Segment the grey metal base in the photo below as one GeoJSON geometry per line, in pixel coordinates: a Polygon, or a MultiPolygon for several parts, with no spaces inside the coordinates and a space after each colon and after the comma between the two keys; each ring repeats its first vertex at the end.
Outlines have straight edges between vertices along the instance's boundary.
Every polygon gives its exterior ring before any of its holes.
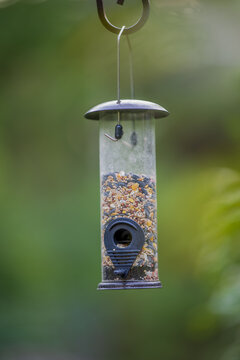
{"type": "Polygon", "coordinates": [[[105,282],[101,282],[98,286],[98,290],[118,290],[137,289],[141,289],[158,288],[162,288],[162,285],[160,281],[153,282],[147,281],[107,281],[105,282]]]}

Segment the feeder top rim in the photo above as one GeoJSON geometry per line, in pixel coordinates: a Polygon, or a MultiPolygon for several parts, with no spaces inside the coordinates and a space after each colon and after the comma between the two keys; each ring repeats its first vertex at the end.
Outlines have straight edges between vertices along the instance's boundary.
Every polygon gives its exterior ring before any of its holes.
{"type": "Polygon", "coordinates": [[[96,106],[90,109],[84,116],[88,119],[95,120],[99,120],[100,114],[104,112],[109,113],[116,113],[120,112],[133,113],[153,113],[153,118],[157,119],[165,117],[169,115],[169,113],[166,109],[159,105],[155,103],[147,101],[140,100],[136,100],[124,99],[119,102],[115,100],[103,103],[96,106]]]}

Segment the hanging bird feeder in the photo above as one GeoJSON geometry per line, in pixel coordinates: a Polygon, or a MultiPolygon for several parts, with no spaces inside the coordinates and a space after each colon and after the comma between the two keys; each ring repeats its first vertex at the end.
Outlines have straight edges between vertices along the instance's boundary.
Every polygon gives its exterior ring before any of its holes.
{"type": "MultiPolygon", "coordinates": [[[[160,288],[161,284],[158,277],[157,230],[156,170],[155,141],[155,119],[166,117],[169,113],[160,105],[146,101],[134,99],[134,89],[132,65],[132,52],[128,35],[138,30],[146,22],[149,12],[149,0],[143,0],[143,14],[138,23],[131,27],[117,28],[110,23],[104,11],[102,0],[97,0],[98,14],[104,26],[112,32],[118,34],[117,45],[118,73],[117,80],[117,100],[110,101],[96,106],[88,111],[85,115],[86,119],[99,120],[100,130],[100,162],[101,196],[102,274],[102,280],[97,289],[121,289],[160,288]],[[126,35],[128,41],[130,57],[130,71],[132,95],[132,99],[123,101],[120,97],[120,40],[122,35],[126,35]]],[[[118,4],[123,4],[124,0],[118,0],[118,4]]]]}

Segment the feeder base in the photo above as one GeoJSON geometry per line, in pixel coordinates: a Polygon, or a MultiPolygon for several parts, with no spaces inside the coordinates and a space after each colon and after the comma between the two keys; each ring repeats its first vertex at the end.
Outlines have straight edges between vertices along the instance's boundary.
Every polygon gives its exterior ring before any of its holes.
{"type": "Polygon", "coordinates": [[[141,289],[158,288],[162,288],[162,285],[160,281],[153,282],[147,281],[112,281],[106,282],[108,281],[104,282],[101,282],[98,286],[98,290],[118,290],[137,289],[141,289]]]}

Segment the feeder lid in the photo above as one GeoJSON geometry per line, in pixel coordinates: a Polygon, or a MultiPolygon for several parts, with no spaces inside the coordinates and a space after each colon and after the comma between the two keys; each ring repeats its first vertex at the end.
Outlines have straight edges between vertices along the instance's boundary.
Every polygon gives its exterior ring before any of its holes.
{"type": "Polygon", "coordinates": [[[146,113],[150,112],[153,113],[154,118],[157,119],[168,116],[169,112],[161,106],[155,103],[139,100],[121,100],[119,104],[115,99],[115,101],[111,101],[100,104],[92,108],[85,114],[85,118],[93,120],[99,120],[100,114],[104,112],[111,113],[123,112],[134,113],[146,113]]]}

